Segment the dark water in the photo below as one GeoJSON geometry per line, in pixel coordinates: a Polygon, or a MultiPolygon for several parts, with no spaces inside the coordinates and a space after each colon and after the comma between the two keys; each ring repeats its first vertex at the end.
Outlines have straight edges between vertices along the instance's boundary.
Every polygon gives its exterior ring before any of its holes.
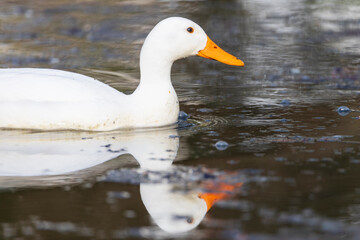
{"type": "Polygon", "coordinates": [[[272,1],[258,0],[240,1],[101,1],[83,0],[27,1],[1,1],[0,16],[0,67],[42,67],[68,70],[92,76],[128,94],[137,86],[139,53],[142,42],[152,27],[161,19],[171,16],[183,16],[196,21],[219,46],[243,60],[246,68],[238,68],[195,57],[178,61],[174,64],[172,79],[181,104],[181,109],[190,116],[175,128],[158,129],[150,131],[99,133],[73,132],[34,132],[2,131],[0,139],[0,239],[274,239],[358,239],[360,234],[360,108],[357,103],[360,97],[360,4],[356,1],[272,1]],[[204,199],[216,198],[208,212],[204,199]],[[347,106],[352,112],[336,112],[340,106],[347,106]]]}

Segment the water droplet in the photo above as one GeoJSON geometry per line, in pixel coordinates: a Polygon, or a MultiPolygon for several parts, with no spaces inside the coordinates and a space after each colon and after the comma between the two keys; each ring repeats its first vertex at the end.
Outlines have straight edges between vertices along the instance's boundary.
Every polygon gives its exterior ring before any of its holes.
{"type": "Polygon", "coordinates": [[[299,68],[293,68],[290,70],[292,74],[300,74],[300,72],[301,72],[299,68]]]}
{"type": "Polygon", "coordinates": [[[281,101],[280,104],[284,106],[289,106],[291,104],[289,100],[285,99],[281,101]]]}
{"type": "Polygon", "coordinates": [[[178,119],[181,120],[186,121],[189,117],[189,116],[186,112],[182,111],[181,112],[180,110],[178,119]]]}
{"type": "Polygon", "coordinates": [[[288,159],[285,157],[275,157],[275,160],[281,162],[285,161],[288,159]]]}
{"type": "Polygon", "coordinates": [[[303,81],[309,81],[312,79],[310,77],[305,75],[306,76],[302,76],[301,79],[303,81]]]}
{"type": "Polygon", "coordinates": [[[340,116],[344,116],[348,115],[351,111],[348,107],[344,106],[341,106],[336,110],[340,116]]]}
{"type": "Polygon", "coordinates": [[[220,135],[215,131],[208,131],[208,136],[215,136],[215,137],[220,135]]]}
{"type": "Polygon", "coordinates": [[[199,109],[196,110],[203,113],[208,113],[213,112],[213,110],[208,108],[201,108],[199,109]]]}
{"type": "Polygon", "coordinates": [[[221,150],[226,150],[228,148],[229,144],[227,142],[223,141],[220,141],[216,142],[215,146],[217,149],[218,150],[223,151],[221,150]]]}

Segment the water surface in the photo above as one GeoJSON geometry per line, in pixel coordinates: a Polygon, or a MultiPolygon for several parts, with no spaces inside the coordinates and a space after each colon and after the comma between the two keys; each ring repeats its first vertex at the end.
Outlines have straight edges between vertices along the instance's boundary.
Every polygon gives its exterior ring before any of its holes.
{"type": "Polygon", "coordinates": [[[172,79],[180,101],[181,109],[190,116],[175,126],[147,131],[98,133],[72,132],[2,131],[0,135],[0,207],[0,239],[219,239],[357,239],[359,234],[360,206],[360,144],[359,129],[360,109],[357,103],[360,97],[359,38],[360,5],[355,1],[266,1],[262,0],[198,1],[79,1],[59,0],[48,2],[36,0],[26,3],[19,1],[2,1],[0,12],[0,67],[38,67],[62,69],[92,76],[123,92],[130,93],[137,87],[139,74],[138,64],[140,48],[147,34],[158,21],[169,16],[182,16],[192,19],[201,25],[213,41],[245,62],[245,68],[239,68],[196,57],[176,61],[172,71],[172,79]],[[342,105],[352,110],[347,113],[335,111],[342,105]]]}

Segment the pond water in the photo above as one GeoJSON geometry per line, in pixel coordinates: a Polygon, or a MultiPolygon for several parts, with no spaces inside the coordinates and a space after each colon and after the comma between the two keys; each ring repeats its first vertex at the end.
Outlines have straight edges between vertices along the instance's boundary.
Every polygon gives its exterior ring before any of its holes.
{"type": "Polygon", "coordinates": [[[137,87],[139,74],[138,64],[140,48],[147,34],[158,21],[170,16],[183,16],[198,22],[216,44],[245,61],[245,68],[239,68],[196,57],[180,60],[173,65],[172,80],[180,101],[180,107],[187,115],[176,126],[158,129],[101,133],[77,132],[0,131],[0,239],[262,239],[358,239],[360,219],[360,73],[360,5],[357,1],[317,0],[310,1],[300,0],[157,1],[153,0],[125,1],[64,0],[48,1],[33,1],[5,0],[0,5],[0,67],[40,67],[61,69],[80,73],[94,77],[123,92],[130,93],[137,87]]]}

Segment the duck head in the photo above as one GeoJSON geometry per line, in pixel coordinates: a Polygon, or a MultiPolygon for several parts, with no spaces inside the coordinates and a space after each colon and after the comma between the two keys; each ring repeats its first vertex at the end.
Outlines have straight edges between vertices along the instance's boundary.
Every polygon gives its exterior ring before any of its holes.
{"type": "Polygon", "coordinates": [[[150,61],[153,62],[160,62],[165,61],[171,64],[178,59],[196,55],[206,58],[216,60],[226,64],[240,66],[244,66],[244,62],[239,59],[226,52],[219,47],[211,40],[200,26],[194,22],[188,19],[179,17],[172,17],[163,20],[156,25],[149,34],[145,41],[141,51],[140,64],[143,65],[141,61],[146,60],[148,66],[150,61]]]}

